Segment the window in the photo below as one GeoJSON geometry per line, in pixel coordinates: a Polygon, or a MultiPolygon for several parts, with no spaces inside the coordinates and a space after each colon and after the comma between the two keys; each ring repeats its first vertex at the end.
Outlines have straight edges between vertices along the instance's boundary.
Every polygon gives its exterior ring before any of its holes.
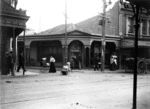
{"type": "Polygon", "coordinates": [[[128,17],[128,28],[127,26],[128,30],[128,33],[134,33],[134,19],[132,17],[128,17]]]}
{"type": "Polygon", "coordinates": [[[147,20],[146,19],[142,19],[142,33],[143,35],[147,35],[147,20]]]}

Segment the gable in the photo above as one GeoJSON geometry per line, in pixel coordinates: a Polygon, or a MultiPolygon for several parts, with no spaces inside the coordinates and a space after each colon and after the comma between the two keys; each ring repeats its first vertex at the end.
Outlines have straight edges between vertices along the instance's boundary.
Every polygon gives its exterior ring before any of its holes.
{"type": "Polygon", "coordinates": [[[73,36],[90,36],[92,34],[84,32],[76,30],[74,31],[68,32],[68,35],[73,36]]]}

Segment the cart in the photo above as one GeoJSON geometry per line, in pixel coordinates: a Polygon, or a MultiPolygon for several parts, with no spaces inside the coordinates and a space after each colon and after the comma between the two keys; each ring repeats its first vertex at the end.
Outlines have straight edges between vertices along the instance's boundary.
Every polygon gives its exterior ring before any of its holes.
{"type": "Polygon", "coordinates": [[[149,72],[150,68],[150,59],[142,58],[138,61],[137,66],[137,70],[139,74],[146,74],[148,70],[149,72]]]}
{"type": "MultiPolygon", "coordinates": [[[[137,65],[137,73],[140,74],[146,74],[147,72],[150,68],[150,59],[142,58],[138,58],[137,65]]],[[[125,61],[125,72],[129,72],[127,73],[132,72],[133,74],[134,68],[134,58],[130,57],[131,58],[126,58],[125,61]]]]}
{"type": "Polygon", "coordinates": [[[63,75],[67,75],[69,71],[70,73],[71,69],[70,62],[67,62],[67,65],[64,65],[61,71],[61,72],[63,75]]]}

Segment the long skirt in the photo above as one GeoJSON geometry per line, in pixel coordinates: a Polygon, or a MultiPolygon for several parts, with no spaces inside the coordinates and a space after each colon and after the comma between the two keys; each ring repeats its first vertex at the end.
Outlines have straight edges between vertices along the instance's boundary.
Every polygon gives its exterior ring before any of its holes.
{"type": "Polygon", "coordinates": [[[56,71],[56,70],[54,62],[52,62],[51,61],[50,66],[49,72],[51,73],[55,73],[56,71]]]}

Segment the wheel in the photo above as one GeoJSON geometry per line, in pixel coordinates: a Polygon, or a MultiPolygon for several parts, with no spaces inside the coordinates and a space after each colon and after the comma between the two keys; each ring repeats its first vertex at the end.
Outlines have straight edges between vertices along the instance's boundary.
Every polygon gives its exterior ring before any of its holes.
{"type": "Polygon", "coordinates": [[[145,61],[144,60],[140,60],[139,62],[138,60],[137,66],[137,70],[138,74],[144,74],[145,73],[147,69],[147,65],[145,61]]]}

